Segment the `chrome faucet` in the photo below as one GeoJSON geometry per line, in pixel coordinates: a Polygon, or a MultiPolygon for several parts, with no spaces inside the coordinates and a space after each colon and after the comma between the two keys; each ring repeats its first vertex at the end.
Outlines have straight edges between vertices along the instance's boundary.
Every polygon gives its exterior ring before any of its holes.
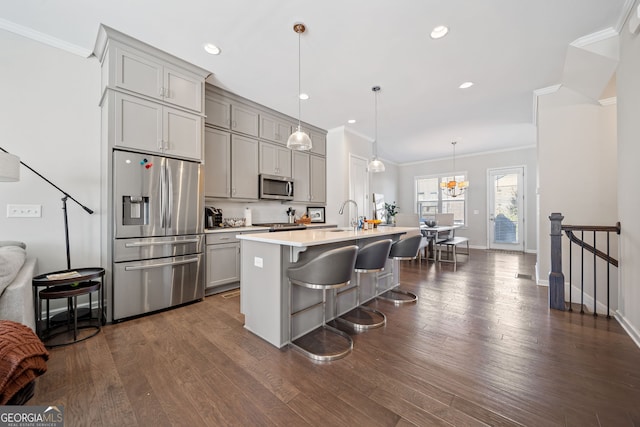
{"type": "Polygon", "coordinates": [[[342,205],[339,211],[339,214],[342,215],[344,211],[344,209],[347,204],[348,203],[352,203],[355,205],[356,209],[356,217],[358,214],[358,207],[357,202],[351,199],[347,199],[342,205]]]}
{"type": "Polygon", "coordinates": [[[347,199],[342,205],[339,211],[340,216],[341,215],[345,212],[344,211],[345,206],[349,203],[353,203],[355,205],[356,209],[356,217],[350,221],[350,225],[354,228],[354,231],[357,231],[358,227],[358,207],[357,202],[353,201],[355,200],[347,199]]]}

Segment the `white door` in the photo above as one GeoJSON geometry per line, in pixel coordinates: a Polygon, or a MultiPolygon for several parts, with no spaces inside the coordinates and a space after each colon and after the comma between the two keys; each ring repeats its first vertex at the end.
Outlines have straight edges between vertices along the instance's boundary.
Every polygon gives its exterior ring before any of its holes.
{"type": "Polygon", "coordinates": [[[349,172],[349,198],[357,202],[358,207],[358,211],[356,214],[354,205],[349,203],[349,217],[348,221],[359,216],[366,216],[367,218],[371,218],[368,194],[369,192],[369,177],[367,167],[368,162],[366,158],[350,155],[349,172]]]}
{"type": "Polygon", "coordinates": [[[503,169],[489,169],[488,174],[488,195],[489,199],[488,210],[489,249],[524,251],[524,166],[503,169]]]}

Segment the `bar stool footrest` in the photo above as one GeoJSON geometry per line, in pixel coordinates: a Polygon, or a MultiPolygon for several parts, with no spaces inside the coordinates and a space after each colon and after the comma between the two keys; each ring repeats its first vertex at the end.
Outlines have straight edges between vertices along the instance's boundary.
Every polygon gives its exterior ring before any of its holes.
{"type": "Polygon", "coordinates": [[[386,316],[382,312],[366,306],[358,306],[341,316],[336,318],[336,324],[344,325],[357,332],[381,327],[386,324],[386,316]]]}
{"type": "Polygon", "coordinates": [[[392,302],[396,305],[411,303],[416,303],[418,299],[417,295],[411,292],[403,290],[397,287],[384,292],[376,297],[383,300],[392,302]]]}
{"type": "Polygon", "coordinates": [[[353,348],[353,340],[347,333],[326,324],[321,326],[293,341],[289,345],[306,356],[315,361],[323,362],[330,361],[342,358],[349,354],[353,348]]]}

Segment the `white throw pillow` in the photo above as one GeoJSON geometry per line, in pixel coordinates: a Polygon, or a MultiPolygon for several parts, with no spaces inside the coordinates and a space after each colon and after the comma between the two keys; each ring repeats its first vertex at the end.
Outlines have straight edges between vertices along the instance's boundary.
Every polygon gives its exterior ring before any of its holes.
{"type": "Polygon", "coordinates": [[[5,288],[10,285],[24,264],[26,257],[26,253],[25,249],[19,246],[0,246],[0,295],[4,292],[5,288]]]}

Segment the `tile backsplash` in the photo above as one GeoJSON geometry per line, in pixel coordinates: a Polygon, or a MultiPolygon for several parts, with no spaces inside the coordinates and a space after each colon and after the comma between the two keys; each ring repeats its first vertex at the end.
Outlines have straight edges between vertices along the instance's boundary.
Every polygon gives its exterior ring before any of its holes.
{"type": "Polygon", "coordinates": [[[223,218],[242,218],[246,207],[251,208],[252,223],[256,224],[260,223],[283,222],[287,222],[288,218],[286,211],[290,207],[296,211],[296,219],[306,213],[307,205],[293,202],[268,201],[250,202],[238,202],[222,200],[213,200],[205,199],[205,206],[222,209],[223,218]]]}

